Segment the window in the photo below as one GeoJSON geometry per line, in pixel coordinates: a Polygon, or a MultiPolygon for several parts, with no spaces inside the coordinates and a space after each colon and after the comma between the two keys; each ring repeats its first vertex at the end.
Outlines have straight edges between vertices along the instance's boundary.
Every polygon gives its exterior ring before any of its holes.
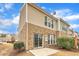
{"type": "Polygon", "coordinates": [[[51,26],[53,29],[53,19],[52,22],[51,26]]]}
{"type": "Polygon", "coordinates": [[[51,28],[55,27],[53,25],[53,20],[48,19],[46,15],[45,17],[45,26],[47,26],[51,28]]]}
{"type": "Polygon", "coordinates": [[[48,23],[48,27],[51,27],[51,23],[49,21],[48,23]]]}
{"type": "Polygon", "coordinates": [[[47,26],[47,16],[45,16],[45,26],[47,26]]]}
{"type": "Polygon", "coordinates": [[[63,26],[62,25],[62,30],[67,31],[67,28],[63,26]]]}
{"type": "Polygon", "coordinates": [[[55,44],[55,36],[50,34],[48,34],[48,44],[55,44]]]}
{"type": "Polygon", "coordinates": [[[48,44],[50,44],[50,35],[48,35],[48,44]]]}

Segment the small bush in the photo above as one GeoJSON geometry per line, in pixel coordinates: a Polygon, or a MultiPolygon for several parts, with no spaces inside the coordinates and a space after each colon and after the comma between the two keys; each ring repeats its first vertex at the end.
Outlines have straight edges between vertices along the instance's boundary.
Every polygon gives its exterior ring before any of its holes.
{"type": "Polygon", "coordinates": [[[62,48],[66,49],[70,49],[74,48],[74,39],[70,37],[69,38],[63,37],[59,37],[57,40],[57,45],[62,48]]]}
{"type": "Polygon", "coordinates": [[[69,39],[68,37],[67,45],[66,49],[73,49],[74,47],[74,39],[70,37],[69,39]]]}
{"type": "Polygon", "coordinates": [[[62,48],[65,48],[66,46],[66,42],[65,44],[66,40],[65,37],[59,37],[57,40],[57,45],[62,48]]]}
{"type": "Polygon", "coordinates": [[[25,47],[23,42],[15,42],[14,45],[14,49],[20,51],[25,50],[25,47]]]}

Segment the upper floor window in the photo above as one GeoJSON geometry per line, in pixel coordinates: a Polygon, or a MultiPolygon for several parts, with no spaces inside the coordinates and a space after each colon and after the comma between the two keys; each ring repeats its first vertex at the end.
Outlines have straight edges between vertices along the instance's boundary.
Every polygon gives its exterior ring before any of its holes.
{"type": "Polygon", "coordinates": [[[45,16],[45,26],[47,26],[47,16],[45,16]]]}
{"type": "Polygon", "coordinates": [[[52,22],[51,26],[53,29],[53,19],[52,22]]]}
{"type": "Polygon", "coordinates": [[[67,31],[67,28],[63,26],[62,25],[62,30],[67,31]]]}
{"type": "Polygon", "coordinates": [[[44,21],[45,26],[47,26],[51,28],[55,27],[53,25],[53,19],[52,21],[49,17],[48,19],[46,15],[45,17],[45,23],[44,21]]]}
{"type": "Polygon", "coordinates": [[[48,27],[51,27],[51,23],[49,21],[48,23],[48,27]]]}

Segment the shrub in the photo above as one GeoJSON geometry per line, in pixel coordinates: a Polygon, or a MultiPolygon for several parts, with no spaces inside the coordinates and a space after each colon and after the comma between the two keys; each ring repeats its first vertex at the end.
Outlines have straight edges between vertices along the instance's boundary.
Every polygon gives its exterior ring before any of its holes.
{"type": "Polygon", "coordinates": [[[65,44],[66,40],[65,37],[59,37],[57,40],[57,45],[62,48],[66,48],[66,42],[65,44]]]}
{"type": "Polygon", "coordinates": [[[14,45],[14,49],[17,50],[18,50],[18,52],[25,50],[25,47],[23,42],[15,42],[14,45]]]}
{"type": "Polygon", "coordinates": [[[66,49],[70,49],[74,48],[74,39],[70,37],[69,38],[63,37],[59,37],[57,40],[57,45],[62,48],[66,49]]]}
{"type": "Polygon", "coordinates": [[[67,45],[66,49],[73,49],[74,47],[74,39],[70,37],[69,39],[68,37],[67,45]]]}

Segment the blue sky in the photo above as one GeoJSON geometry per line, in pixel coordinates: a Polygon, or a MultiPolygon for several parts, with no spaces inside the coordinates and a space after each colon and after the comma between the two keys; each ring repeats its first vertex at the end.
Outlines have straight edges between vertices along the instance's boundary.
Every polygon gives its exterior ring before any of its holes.
{"type": "Polygon", "coordinates": [[[19,13],[21,8],[23,4],[21,3],[15,3],[17,4],[11,3],[13,4],[9,3],[0,3],[0,33],[8,33],[13,34],[17,32],[18,23],[19,19],[19,13]]]}
{"type": "MultiPolygon", "coordinates": [[[[76,31],[79,32],[79,4],[77,3],[69,3],[71,4],[65,3],[38,3],[36,4],[47,12],[51,14],[52,15],[55,10],[57,17],[63,18],[64,20],[68,22],[71,26],[70,28],[72,28],[76,31]]],[[[21,8],[23,4],[21,3],[4,3],[0,4],[0,33],[9,33],[13,34],[17,32],[18,25],[19,21],[19,16],[20,14],[19,13],[21,8]]]]}
{"type": "Polygon", "coordinates": [[[72,26],[69,28],[73,28],[75,31],[79,32],[79,3],[38,3],[36,4],[47,12],[51,14],[52,16],[53,12],[56,12],[56,16],[62,18],[70,24],[72,26]]]}

